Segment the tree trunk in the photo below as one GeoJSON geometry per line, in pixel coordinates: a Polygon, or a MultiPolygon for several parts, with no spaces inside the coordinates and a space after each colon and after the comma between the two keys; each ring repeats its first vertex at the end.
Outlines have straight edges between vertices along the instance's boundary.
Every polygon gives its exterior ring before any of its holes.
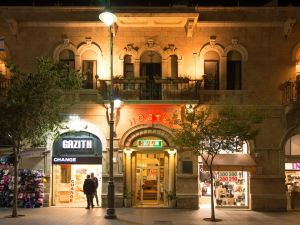
{"type": "Polygon", "coordinates": [[[212,165],[213,164],[209,165],[210,176],[211,188],[211,221],[216,221],[215,215],[214,200],[214,183],[213,176],[212,165]]]}
{"type": "Polygon", "coordinates": [[[18,155],[19,149],[19,143],[16,147],[14,144],[14,191],[13,202],[12,213],[12,217],[18,217],[18,184],[18,177],[19,159],[19,153],[18,155]]]}

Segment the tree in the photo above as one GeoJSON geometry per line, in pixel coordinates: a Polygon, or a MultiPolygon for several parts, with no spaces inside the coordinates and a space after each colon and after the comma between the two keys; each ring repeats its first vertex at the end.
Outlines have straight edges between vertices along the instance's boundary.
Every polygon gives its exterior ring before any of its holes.
{"type": "Polygon", "coordinates": [[[37,70],[31,73],[22,73],[12,64],[8,65],[11,72],[11,77],[7,95],[0,103],[0,119],[1,135],[10,139],[12,144],[14,157],[14,197],[13,202],[12,217],[18,217],[17,207],[18,185],[18,173],[20,153],[26,147],[40,146],[46,143],[46,139],[50,132],[55,133],[59,128],[63,118],[62,113],[65,106],[62,96],[64,92],[73,89],[78,89],[81,87],[83,78],[82,74],[69,68],[66,64],[60,63],[52,63],[48,58],[42,57],[37,59],[37,70]]]}
{"type": "Polygon", "coordinates": [[[213,198],[214,194],[213,185],[213,165],[215,157],[222,151],[234,153],[235,152],[241,152],[243,144],[246,141],[253,140],[258,133],[259,129],[256,125],[262,121],[262,116],[255,109],[243,106],[244,107],[237,107],[226,105],[228,106],[216,106],[213,110],[212,108],[188,109],[180,118],[176,113],[174,116],[174,121],[177,126],[174,130],[175,136],[174,141],[177,145],[190,148],[201,157],[208,169],[210,174],[211,190],[211,221],[216,221],[214,207],[214,202],[213,198]]]}

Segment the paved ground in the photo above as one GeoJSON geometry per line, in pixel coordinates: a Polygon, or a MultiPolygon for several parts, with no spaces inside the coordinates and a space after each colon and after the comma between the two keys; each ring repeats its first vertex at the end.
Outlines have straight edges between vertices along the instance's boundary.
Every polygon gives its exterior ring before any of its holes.
{"type": "Polygon", "coordinates": [[[108,220],[104,219],[105,209],[97,208],[87,210],[83,208],[65,208],[49,207],[51,208],[31,209],[20,209],[19,213],[25,215],[24,217],[14,218],[6,218],[5,216],[10,215],[11,209],[6,209],[0,208],[0,224],[3,225],[203,225],[209,224],[228,225],[293,225],[300,224],[299,220],[300,216],[300,211],[277,213],[254,212],[246,210],[224,209],[220,209],[216,210],[217,218],[223,219],[221,222],[215,223],[204,221],[203,218],[209,217],[210,213],[209,209],[191,210],[169,209],[140,209],[124,208],[116,210],[118,219],[114,220],[108,220]]]}

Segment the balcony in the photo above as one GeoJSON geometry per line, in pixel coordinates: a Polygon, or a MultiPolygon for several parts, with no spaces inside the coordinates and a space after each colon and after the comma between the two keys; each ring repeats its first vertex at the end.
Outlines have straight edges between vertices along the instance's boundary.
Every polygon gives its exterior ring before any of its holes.
{"type": "Polygon", "coordinates": [[[280,85],[279,89],[281,90],[282,98],[282,104],[285,105],[286,105],[294,103],[300,103],[300,79],[295,80],[297,81],[287,81],[280,85]]]}
{"type": "MultiPolygon", "coordinates": [[[[113,84],[114,98],[119,98],[125,101],[157,100],[164,101],[197,101],[203,104],[215,104],[228,101],[238,104],[243,104],[247,103],[248,92],[243,90],[207,90],[207,85],[204,84],[203,80],[192,80],[183,78],[175,79],[155,79],[151,81],[142,78],[128,79],[117,78],[119,79],[114,79],[113,84]]],[[[89,88],[85,88],[78,90],[67,91],[64,96],[64,102],[67,103],[73,102],[82,103],[95,103],[104,100],[109,100],[110,80],[102,80],[98,79],[94,89],[89,88]]],[[[5,97],[10,83],[10,80],[6,78],[0,78],[0,97],[5,97]]]]}
{"type": "MultiPolygon", "coordinates": [[[[232,101],[237,104],[242,104],[247,102],[247,91],[237,90],[207,90],[203,80],[193,80],[185,78],[173,79],[168,78],[149,80],[139,78],[133,79],[128,79],[118,78],[113,80],[113,87],[114,97],[127,101],[146,100],[161,100],[165,101],[190,100],[196,100],[202,103],[215,103],[227,101],[232,101]]],[[[104,100],[109,100],[109,92],[111,83],[110,80],[98,80],[97,85],[100,94],[104,100]]]]}

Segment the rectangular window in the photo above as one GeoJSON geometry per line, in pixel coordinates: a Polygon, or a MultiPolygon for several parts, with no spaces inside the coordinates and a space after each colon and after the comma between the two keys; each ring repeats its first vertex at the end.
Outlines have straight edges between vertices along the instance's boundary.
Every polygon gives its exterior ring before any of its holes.
{"type": "Polygon", "coordinates": [[[193,174],[193,162],[191,161],[183,161],[182,164],[182,173],[191,174],[193,174]]]}
{"type": "Polygon", "coordinates": [[[85,77],[84,83],[83,84],[83,88],[88,89],[93,89],[93,80],[96,74],[97,69],[96,66],[96,60],[83,60],[83,67],[82,71],[85,77]]]}
{"type": "Polygon", "coordinates": [[[71,165],[61,165],[61,183],[70,183],[71,177],[71,165]]]}
{"type": "Polygon", "coordinates": [[[208,60],[204,62],[204,72],[205,76],[204,77],[204,89],[207,90],[218,90],[219,88],[219,61],[215,60],[208,60]]]}
{"type": "Polygon", "coordinates": [[[241,77],[241,61],[228,61],[227,64],[227,90],[241,90],[242,86],[241,77]]]}

